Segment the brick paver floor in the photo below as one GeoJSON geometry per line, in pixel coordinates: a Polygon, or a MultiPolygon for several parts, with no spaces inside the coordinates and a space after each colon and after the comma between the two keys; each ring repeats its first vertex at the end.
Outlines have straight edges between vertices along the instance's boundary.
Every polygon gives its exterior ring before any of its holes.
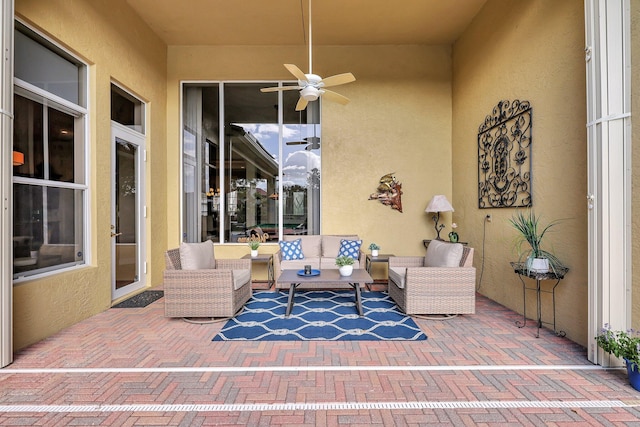
{"type": "Polygon", "coordinates": [[[443,321],[415,319],[428,337],[427,341],[327,342],[212,342],[223,322],[201,325],[165,318],[163,298],[144,308],[110,309],[17,353],[13,364],[0,370],[0,425],[32,425],[55,426],[78,425],[180,425],[323,426],[520,425],[529,426],[640,425],[640,394],[629,386],[624,369],[603,369],[587,361],[586,349],[543,328],[538,339],[534,322],[519,330],[514,324],[521,316],[479,295],[476,314],[443,321]]]}

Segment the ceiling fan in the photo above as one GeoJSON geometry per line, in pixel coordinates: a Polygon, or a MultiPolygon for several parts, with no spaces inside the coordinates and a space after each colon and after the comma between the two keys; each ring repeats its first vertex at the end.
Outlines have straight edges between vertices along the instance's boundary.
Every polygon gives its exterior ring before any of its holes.
{"type": "Polygon", "coordinates": [[[324,78],[312,73],[312,29],[311,0],[309,0],[309,73],[305,74],[295,64],[284,64],[285,68],[295,77],[298,79],[298,85],[294,86],[285,86],[262,88],[261,92],[271,92],[287,90],[300,90],[300,97],[296,105],[296,111],[300,111],[305,109],[308,103],[314,101],[320,97],[342,104],[348,104],[349,98],[324,88],[335,86],[352,82],[356,80],[352,73],[344,73],[324,78]]]}
{"type": "Polygon", "coordinates": [[[306,137],[301,140],[297,141],[291,141],[285,143],[288,145],[302,145],[307,144],[306,148],[304,149],[308,151],[321,148],[320,147],[320,137],[314,136],[310,137],[306,137]]]}

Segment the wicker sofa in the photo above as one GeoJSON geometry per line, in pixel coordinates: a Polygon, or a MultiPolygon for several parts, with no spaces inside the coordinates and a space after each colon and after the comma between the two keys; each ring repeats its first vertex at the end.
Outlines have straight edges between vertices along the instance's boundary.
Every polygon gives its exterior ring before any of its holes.
{"type": "Polygon", "coordinates": [[[213,259],[212,268],[183,270],[180,252],[177,248],[168,250],[165,254],[166,268],[164,275],[164,285],[165,317],[197,318],[212,317],[231,317],[241,309],[251,296],[252,289],[251,274],[251,259],[213,259]]]}
{"type": "MultiPolygon", "coordinates": [[[[312,269],[339,269],[334,263],[340,249],[341,240],[360,240],[357,235],[285,235],[283,241],[290,241],[301,240],[302,251],[304,255],[304,259],[285,260],[280,249],[273,257],[275,285],[276,289],[288,288],[288,284],[283,286],[276,281],[284,269],[303,269],[305,265],[311,265],[312,269]]],[[[354,268],[365,268],[366,258],[364,252],[360,249],[358,259],[354,264],[354,268]]]]}
{"type": "Polygon", "coordinates": [[[474,248],[462,245],[436,241],[432,241],[429,245],[426,256],[389,257],[389,277],[388,290],[389,294],[399,307],[407,314],[475,314],[475,284],[476,271],[473,265],[474,248]]]}

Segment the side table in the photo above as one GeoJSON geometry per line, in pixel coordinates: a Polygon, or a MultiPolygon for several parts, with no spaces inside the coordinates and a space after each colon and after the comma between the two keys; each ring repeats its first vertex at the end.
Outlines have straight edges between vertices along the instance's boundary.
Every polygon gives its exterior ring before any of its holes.
{"type": "MultiPolygon", "coordinates": [[[[377,262],[384,263],[388,263],[390,257],[396,256],[393,254],[380,254],[377,256],[372,256],[371,254],[367,254],[366,257],[366,261],[365,266],[366,270],[370,275],[371,273],[372,264],[377,262]]],[[[371,285],[367,283],[366,285],[369,291],[371,290],[371,285]]]]}
{"type": "Polygon", "coordinates": [[[515,321],[519,329],[526,325],[526,290],[532,290],[536,291],[537,303],[537,331],[536,338],[539,338],[539,330],[543,323],[552,324],[554,333],[558,336],[566,336],[565,331],[556,331],[555,312],[555,289],[569,270],[567,267],[560,267],[555,270],[544,273],[533,272],[528,270],[525,262],[510,262],[511,265],[522,283],[523,289],[523,322],[515,321]],[[553,322],[548,322],[542,321],[541,308],[541,293],[548,293],[552,294],[553,322]],[[556,280],[551,290],[545,290],[541,289],[541,282],[545,280],[556,280]],[[527,287],[524,278],[529,278],[535,280],[537,286],[533,287],[527,287]]]}
{"type": "Polygon", "coordinates": [[[251,254],[245,254],[242,258],[251,260],[252,264],[266,264],[267,268],[267,288],[258,288],[261,289],[269,289],[273,286],[274,282],[274,276],[273,255],[269,254],[259,254],[255,257],[251,257],[251,254]]]}

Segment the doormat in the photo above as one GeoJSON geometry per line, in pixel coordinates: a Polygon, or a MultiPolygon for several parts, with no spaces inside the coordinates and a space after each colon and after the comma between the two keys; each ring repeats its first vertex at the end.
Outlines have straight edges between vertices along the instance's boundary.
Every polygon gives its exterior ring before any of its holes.
{"type": "Polygon", "coordinates": [[[357,313],[353,291],[344,292],[326,291],[300,291],[295,294],[293,309],[288,319],[285,315],[288,296],[288,292],[255,292],[240,314],[229,320],[212,341],[242,340],[249,341],[298,341],[313,340],[336,341],[419,340],[428,339],[411,317],[404,315],[388,295],[382,292],[362,292],[362,301],[364,316],[360,317],[357,313]]]}
{"type": "Polygon", "coordinates": [[[147,290],[123,301],[118,304],[113,306],[112,308],[136,308],[145,307],[150,304],[164,296],[164,292],[159,290],[147,290]]]}

